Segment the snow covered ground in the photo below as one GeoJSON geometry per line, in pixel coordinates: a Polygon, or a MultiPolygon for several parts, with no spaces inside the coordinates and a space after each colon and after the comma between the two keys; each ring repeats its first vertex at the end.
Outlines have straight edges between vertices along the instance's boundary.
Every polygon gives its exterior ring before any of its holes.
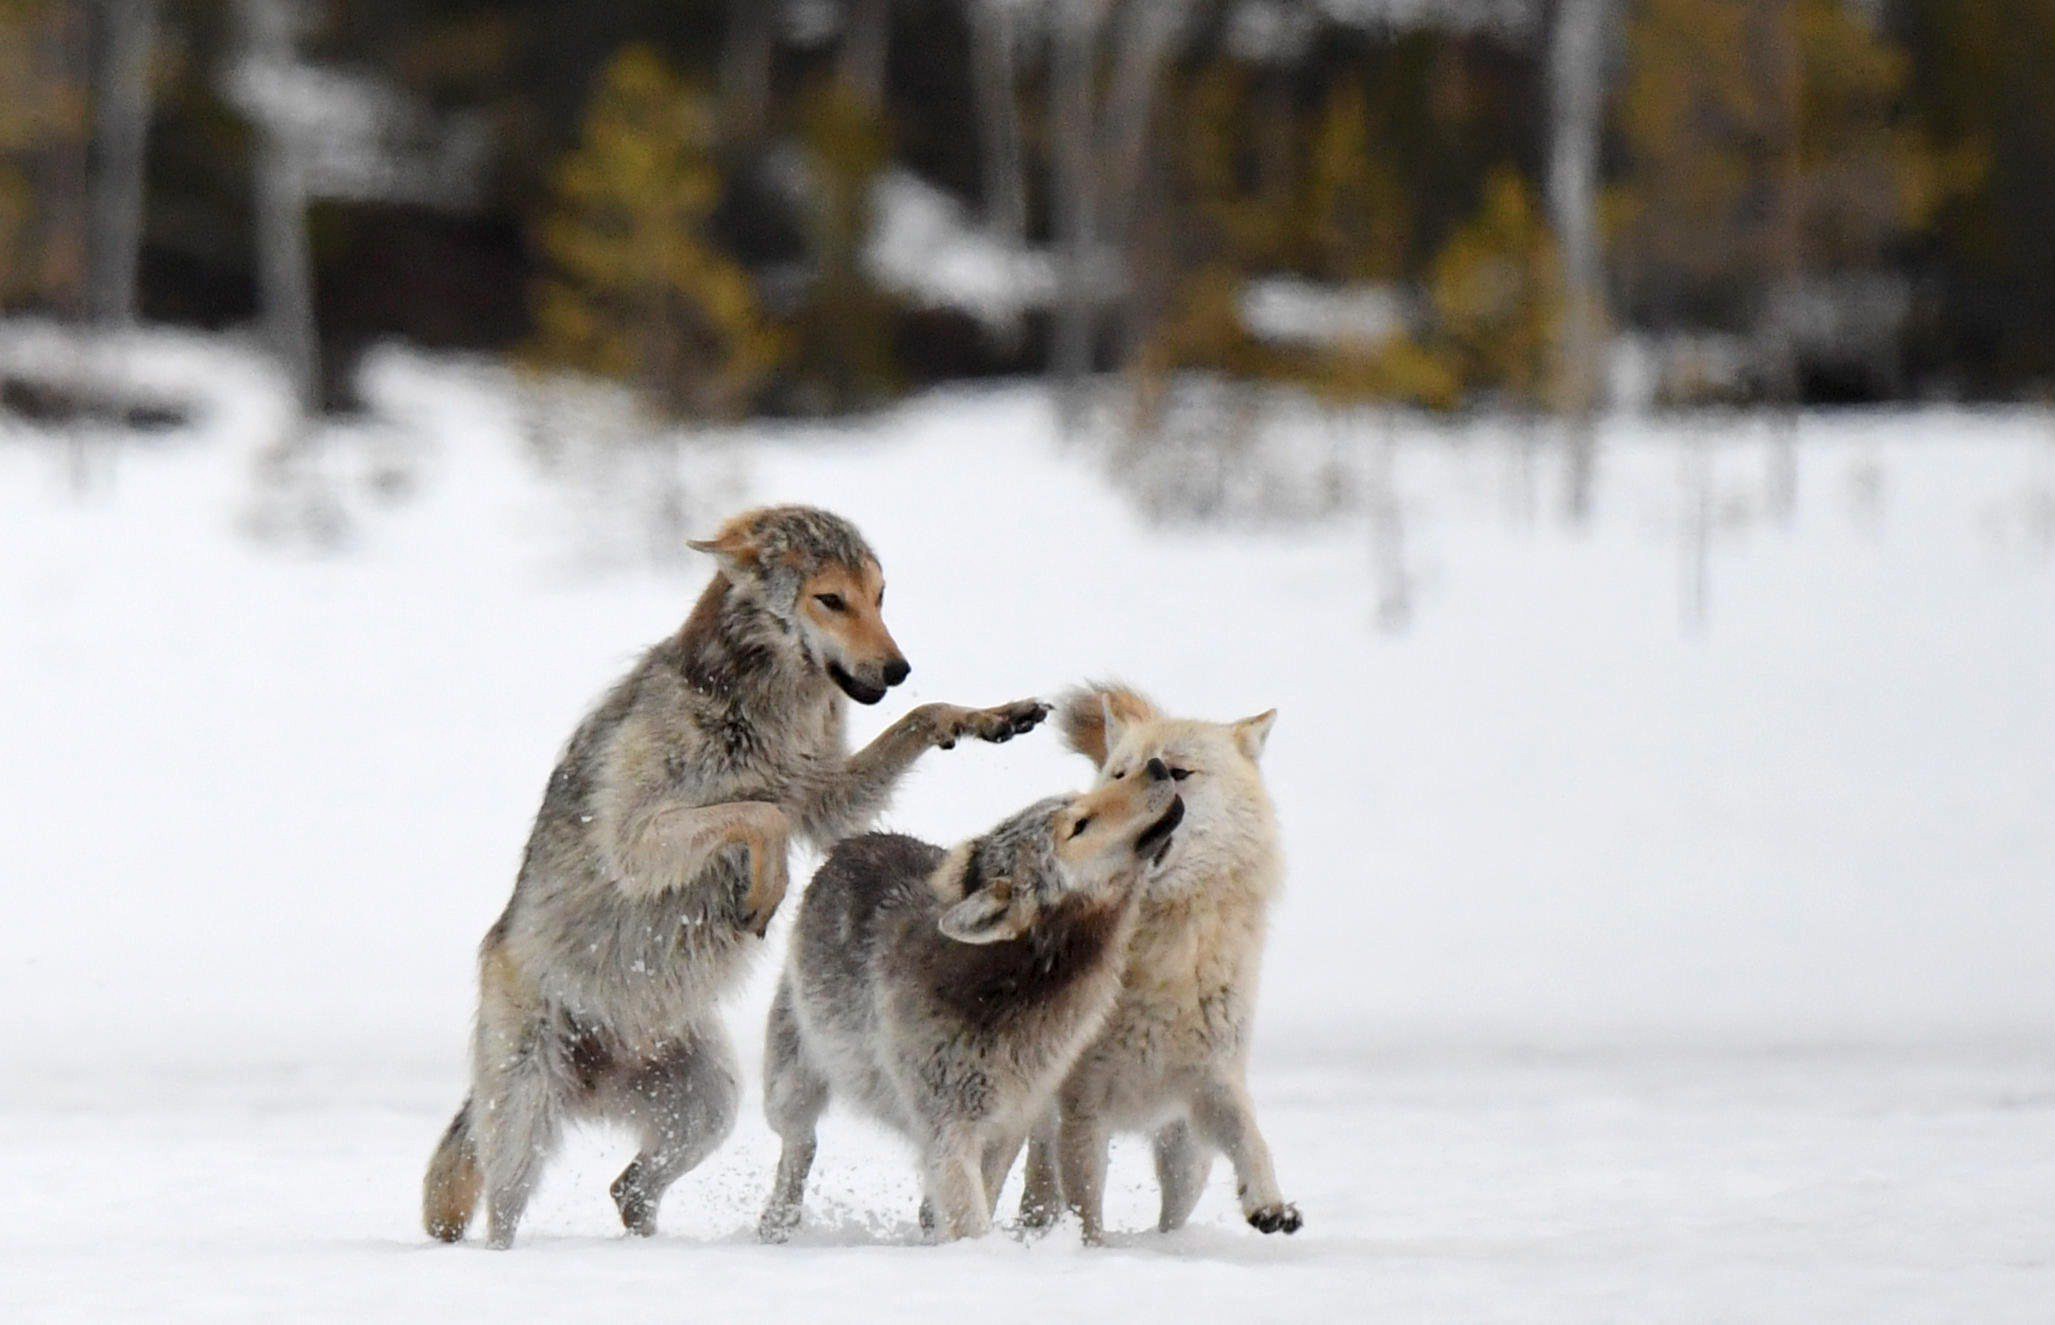
{"type": "MultiPolygon", "coordinates": [[[[585,1136],[551,1174],[514,1255],[426,1247],[414,1223],[419,1166],[460,1093],[472,947],[501,904],[553,753],[592,696],[687,609],[705,568],[600,562],[608,508],[538,469],[534,416],[500,372],[388,355],[370,373],[374,415],[341,431],[324,466],[342,494],[348,537],[332,552],[252,539],[256,459],[279,417],[264,374],[218,344],[154,344],[138,368],[214,402],[190,431],[129,444],[89,498],[74,502],[51,437],[0,429],[1,1033],[10,1047],[0,1097],[0,1319],[277,1319],[770,1313],[885,1320],[961,1305],[995,1319],[1117,1309],[1205,1319],[2046,1320],[2055,1292],[2055,770],[2055,421],[1942,411],[1808,420],[1795,522],[1761,517],[1759,442],[1713,436],[1711,614],[1702,633],[1678,627],[1689,466],[1668,426],[1615,425],[1596,527],[1577,537],[1504,519],[1505,447],[1409,426],[1400,463],[1417,610],[1403,634],[1375,629],[1366,531],[1346,519],[1282,535],[1147,528],[1082,451],[1061,449],[1033,391],[934,396],[850,431],[792,427],[721,440],[711,501],[816,500],[854,516],[886,559],[893,627],[917,671],[857,735],[921,700],[996,701],[1111,672],[1217,718],[1281,708],[1267,762],[1285,817],[1293,874],[1270,945],[1254,1088],[1305,1233],[1268,1240],[1239,1225],[1221,1171],[1193,1229],[1086,1254],[1071,1239],[914,1247],[912,1173],[892,1144],[851,1119],[826,1133],[812,1231],[782,1250],[750,1241],[773,1144],[750,1101],[731,1146],[674,1190],[654,1245],[621,1240],[603,1192],[626,1143],[585,1136]],[[365,480],[397,455],[415,476],[376,497],[365,480]]],[[[933,755],[901,795],[891,825],[946,840],[1083,774],[1041,737],[933,755]]],[[[1146,1156],[1116,1151],[1115,1223],[1147,1225],[1146,1156]]],[[[753,1060],[771,961],[731,1017],[753,1060]]]]}

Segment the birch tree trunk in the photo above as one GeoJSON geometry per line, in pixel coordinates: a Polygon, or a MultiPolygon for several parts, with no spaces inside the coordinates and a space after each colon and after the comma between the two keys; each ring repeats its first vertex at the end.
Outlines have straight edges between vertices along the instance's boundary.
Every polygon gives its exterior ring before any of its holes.
{"type": "Polygon", "coordinates": [[[972,72],[980,135],[984,220],[989,233],[1011,250],[1018,251],[1025,243],[1027,223],[1025,157],[1017,91],[1017,17],[1012,0],[971,0],[970,13],[972,72]]]}
{"type": "Polygon", "coordinates": [[[1097,197],[1095,87],[1097,45],[1106,11],[1102,0],[1062,0],[1053,29],[1049,107],[1060,276],[1055,334],[1050,361],[1059,414],[1067,431],[1082,423],[1097,334],[1098,293],[1094,273],[1097,197]]]}
{"type": "Polygon", "coordinates": [[[103,11],[106,16],[105,52],[100,71],[96,121],[100,150],[93,202],[92,264],[93,311],[98,322],[123,328],[133,324],[137,315],[137,277],[144,221],[148,129],[152,111],[151,66],[156,37],[156,0],[109,0],[103,11]]]}
{"type": "Polygon", "coordinates": [[[1597,220],[1598,154],[1603,95],[1605,0],[1561,0],[1552,33],[1549,66],[1552,131],[1547,195],[1562,258],[1564,297],[1556,387],[1566,439],[1565,517],[1580,524],[1589,518],[1596,465],[1595,432],[1605,320],[1602,264],[1597,220]]]}
{"type": "MultiPolygon", "coordinates": [[[[319,349],[314,307],[313,277],[306,223],[307,189],[299,149],[283,127],[261,112],[257,117],[258,147],[254,162],[255,223],[260,311],[267,342],[283,369],[302,412],[311,410],[318,402],[319,349]]],[[[284,68],[293,61],[292,0],[246,0],[244,7],[246,57],[255,67],[284,68]]]]}
{"type": "Polygon", "coordinates": [[[1771,328],[1776,396],[1765,480],[1766,509],[1779,525],[1789,525],[1794,518],[1797,499],[1797,443],[1800,388],[1798,350],[1791,322],[1798,306],[1804,263],[1802,248],[1804,165],[1801,155],[1803,81],[1798,26],[1802,20],[1794,0],[1779,0],[1762,17],[1759,40],[1769,45],[1762,61],[1772,81],[1770,99],[1779,134],[1774,195],[1774,305],[1781,310],[1771,328]]]}

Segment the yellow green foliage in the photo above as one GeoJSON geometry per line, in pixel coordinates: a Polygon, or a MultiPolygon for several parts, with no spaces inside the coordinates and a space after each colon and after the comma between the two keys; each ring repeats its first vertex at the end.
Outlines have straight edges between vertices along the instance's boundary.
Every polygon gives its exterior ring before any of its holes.
{"type": "Polygon", "coordinates": [[[1888,243],[1928,222],[1945,182],[1943,165],[1931,148],[1901,124],[1897,111],[1908,81],[1909,62],[1853,7],[1840,0],[1634,0],[1627,29],[1627,56],[1616,121],[1626,169],[1606,208],[1629,277],[1681,285],[1687,294],[1718,299],[1740,281],[1872,262],[1888,243]]]}
{"type": "Polygon", "coordinates": [[[1307,212],[1319,275],[1335,281],[1392,280],[1402,275],[1408,240],[1408,216],[1404,191],[1391,156],[1373,140],[1369,99],[1360,81],[1351,79],[1337,84],[1328,95],[1314,130],[1307,212]]]}
{"type": "Polygon", "coordinates": [[[56,0],[0,0],[0,305],[59,301],[83,279],[83,236],[75,213],[82,202],[87,105],[78,62],[82,13],[56,0]]]}
{"type": "Polygon", "coordinates": [[[1487,180],[1479,213],[1455,231],[1433,262],[1428,284],[1437,340],[1447,347],[1463,390],[1491,390],[1532,406],[1551,404],[1551,372],[1564,299],[1558,249],[1530,188],[1511,170],[1500,169],[1487,180]]]}
{"type": "Polygon", "coordinates": [[[606,67],[588,111],[581,142],[553,174],[551,211],[539,234],[549,273],[535,290],[536,356],[547,362],[631,381],[678,414],[726,416],[744,411],[758,394],[783,353],[782,339],[765,319],[748,273],[711,244],[708,227],[724,186],[715,156],[714,101],[678,77],[651,49],[631,45],[606,67]]]}

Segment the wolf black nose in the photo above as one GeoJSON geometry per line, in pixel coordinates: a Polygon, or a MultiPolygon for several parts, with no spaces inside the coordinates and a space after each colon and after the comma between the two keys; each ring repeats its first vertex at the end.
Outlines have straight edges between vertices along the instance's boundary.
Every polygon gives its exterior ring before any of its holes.
{"type": "Polygon", "coordinates": [[[896,686],[905,680],[910,674],[911,667],[903,658],[893,660],[885,665],[883,675],[887,686],[896,686]]]}
{"type": "Polygon", "coordinates": [[[1171,776],[1170,771],[1162,758],[1152,758],[1147,762],[1146,769],[1150,778],[1157,781],[1168,780],[1171,776]]]}

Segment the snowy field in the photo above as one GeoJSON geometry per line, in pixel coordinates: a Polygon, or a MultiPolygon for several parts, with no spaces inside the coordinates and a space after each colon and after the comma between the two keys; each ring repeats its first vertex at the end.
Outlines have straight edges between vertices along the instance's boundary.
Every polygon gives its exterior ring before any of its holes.
{"type": "MultiPolygon", "coordinates": [[[[1121,1310],[1175,1319],[2047,1321],[2055,1287],[2055,420],[2033,413],[1844,415],[1806,421],[1795,519],[1765,518],[1760,440],[1698,429],[1715,531],[1706,625],[1679,626],[1693,469],[1675,424],[1612,426],[1596,526],[1580,536],[1506,520],[1506,452],[1489,430],[1406,429],[1399,459],[1415,616],[1402,634],[1376,629],[1368,533],[1354,517],[1285,533],[1149,529],[1028,390],[929,397],[851,431],[790,427],[716,440],[688,471],[709,505],[814,500],[854,517],[882,553],[913,681],[856,720],[859,739],[918,701],[992,702],[1114,673],[1208,717],[1282,710],[1267,758],[1293,865],[1270,945],[1253,1087],[1303,1234],[1266,1239],[1241,1225],[1221,1166],[1192,1229],[1084,1252],[1073,1236],[918,1247],[911,1166],[891,1142],[851,1118],[826,1129],[808,1232],[784,1249],[752,1241],[774,1149],[751,1094],[731,1145],[673,1190],[655,1243],[624,1240],[603,1190],[630,1147],[609,1134],[579,1136],[550,1175],[512,1255],[428,1246],[415,1223],[420,1165],[461,1092],[473,946],[502,903],[554,752],[594,695],[689,608],[707,569],[622,554],[638,491],[550,479],[536,456],[550,429],[499,372],[393,355],[371,365],[368,416],[337,428],[322,464],[342,518],[333,548],[254,535],[279,519],[254,478],[279,414],[268,379],[228,349],[156,343],[135,370],[209,403],[188,428],[128,441],[75,501],[57,439],[0,423],[0,889],[1,1175],[0,1320],[602,1319],[618,1315],[899,1320],[954,1307],[997,1321],[1121,1310]]],[[[909,782],[888,823],[939,840],[970,833],[1085,770],[1044,737],[932,755],[909,782]]],[[[1151,1223],[1145,1151],[1117,1147],[1110,1215],[1125,1230],[1151,1223]]],[[[773,958],[730,1016],[753,1066],[773,958]]]]}

